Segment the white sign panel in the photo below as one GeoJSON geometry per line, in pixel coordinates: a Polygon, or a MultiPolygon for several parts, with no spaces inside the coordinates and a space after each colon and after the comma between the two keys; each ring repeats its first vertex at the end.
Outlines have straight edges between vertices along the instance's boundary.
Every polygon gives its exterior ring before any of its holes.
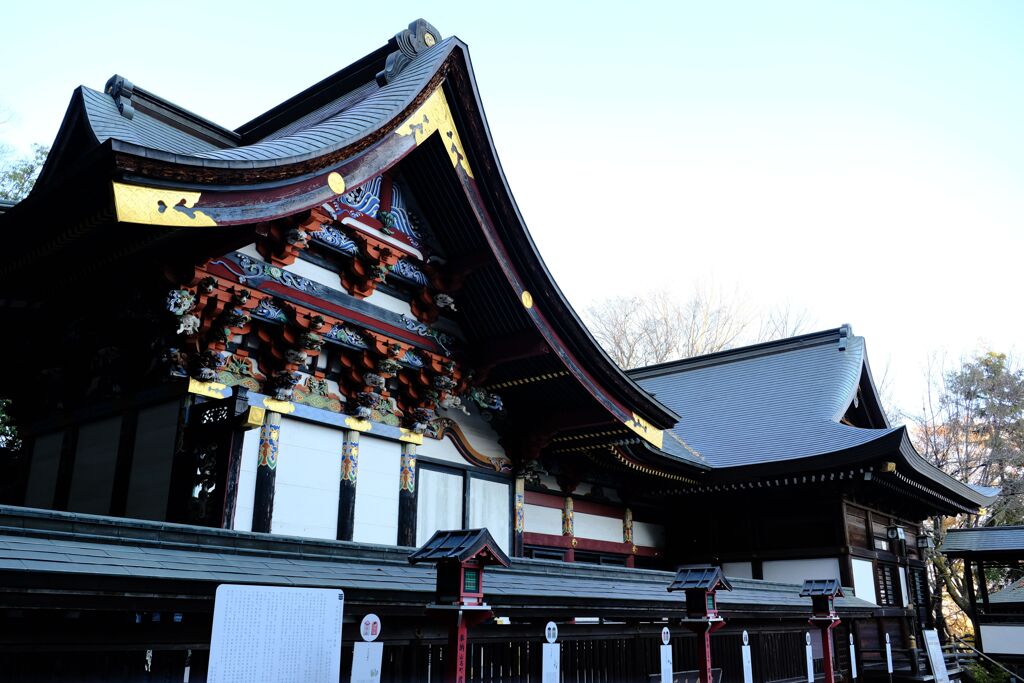
{"type": "Polygon", "coordinates": [[[923,630],[924,640],[928,659],[936,683],[949,683],[949,678],[936,629],[923,630]]]}
{"type": "Polygon", "coordinates": [[[542,683],[560,683],[560,644],[554,643],[544,643],[542,646],[542,683]]]}
{"type": "Polygon", "coordinates": [[[813,654],[811,642],[811,637],[810,633],[805,633],[806,664],[807,672],[807,679],[808,683],[814,683],[815,680],[814,673],[813,654]]]}
{"type": "Polygon", "coordinates": [[[546,624],[545,631],[545,637],[548,643],[553,643],[557,640],[558,632],[558,628],[556,623],[550,621],[546,624]]]}
{"type": "Polygon", "coordinates": [[[235,585],[223,584],[217,587],[215,602],[208,675],[208,683],[271,683],[279,681],[301,681],[311,683],[337,683],[340,677],[341,632],[343,607],[343,590],[235,585]]]}
{"type": "Polygon", "coordinates": [[[660,679],[661,683],[673,683],[673,657],[671,645],[663,644],[660,648],[661,675],[660,679]]]}
{"type": "Polygon", "coordinates": [[[743,683],[753,683],[752,668],[752,663],[751,648],[749,644],[749,637],[747,631],[743,631],[743,644],[741,647],[742,662],[743,670],[743,683]]]}
{"type": "Polygon", "coordinates": [[[852,679],[856,679],[858,676],[856,660],[856,656],[854,638],[853,634],[849,634],[849,645],[851,669],[851,675],[852,679]]]}
{"type": "Polygon", "coordinates": [[[355,642],[353,648],[351,683],[378,683],[381,679],[381,667],[383,648],[383,642],[355,642]]]}
{"type": "Polygon", "coordinates": [[[360,635],[365,642],[371,642],[376,640],[380,633],[381,627],[381,622],[378,616],[372,613],[364,616],[360,624],[360,635]]]}
{"type": "Polygon", "coordinates": [[[885,648],[886,658],[887,672],[892,675],[893,672],[893,668],[892,651],[890,638],[889,634],[885,634],[885,648]]]}

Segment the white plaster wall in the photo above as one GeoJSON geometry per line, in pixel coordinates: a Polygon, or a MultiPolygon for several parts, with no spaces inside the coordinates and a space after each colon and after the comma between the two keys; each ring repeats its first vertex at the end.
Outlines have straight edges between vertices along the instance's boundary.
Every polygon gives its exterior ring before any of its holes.
{"type": "Polygon", "coordinates": [[[602,516],[586,513],[574,512],[574,531],[576,537],[619,543],[623,542],[623,535],[622,531],[623,523],[622,519],[602,516]]]}
{"type": "Polygon", "coordinates": [[[445,412],[445,416],[455,420],[473,448],[484,456],[497,458],[506,456],[505,452],[499,442],[499,436],[488,421],[484,420],[475,407],[470,407],[470,416],[460,411],[453,410],[445,412]]]}
{"type": "Polygon", "coordinates": [[[341,452],[345,433],[340,429],[283,418],[280,431],[280,447],[277,466],[271,531],[276,534],[332,539],[336,538],[339,497],[341,452]]]}
{"type": "Polygon", "coordinates": [[[752,566],[752,562],[727,562],[722,564],[722,569],[727,577],[745,578],[749,579],[753,578],[752,566]]]}
{"type": "Polygon", "coordinates": [[[995,654],[1024,655],[1024,624],[981,624],[981,630],[982,642],[986,653],[995,654]]]}
{"type": "Polygon", "coordinates": [[[171,472],[176,442],[180,404],[178,400],[151,407],[139,411],[126,505],[126,516],[144,519],[165,520],[170,484],[171,472]]]}
{"type": "Polygon", "coordinates": [[[852,559],[852,573],[854,586],[854,593],[856,597],[871,603],[877,604],[877,596],[875,588],[875,584],[873,562],[869,560],[857,559],[852,559]]]}
{"type": "Polygon", "coordinates": [[[418,446],[417,450],[418,454],[422,456],[453,463],[461,465],[465,465],[469,463],[458,451],[452,440],[446,437],[440,440],[424,437],[422,445],[418,446]]]}
{"type": "Polygon", "coordinates": [[[505,482],[476,478],[471,478],[470,483],[468,520],[470,528],[487,528],[490,533],[502,550],[508,553],[511,528],[510,497],[510,485],[505,482]]]}
{"type": "Polygon", "coordinates": [[[552,508],[530,504],[524,504],[524,530],[527,532],[560,535],[562,534],[562,513],[560,509],[552,508]]]}
{"type": "Polygon", "coordinates": [[[52,508],[63,440],[63,432],[40,436],[35,440],[26,492],[25,503],[26,507],[52,508]]]}
{"type": "MultiPolygon", "coordinates": [[[[374,305],[392,312],[410,317],[415,317],[412,313],[408,302],[385,293],[378,290],[375,290],[364,300],[374,305]]],[[[337,289],[339,285],[336,284],[332,286],[337,289]]],[[[335,276],[335,282],[337,282],[337,276],[335,276]]]]}
{"type": "Polygon", "coordinates": [[[463,475],[421,468],[418,473],[416,523],[416,546],[422,546],[437,530],[454,530],[462,528],[463,510],[463,475]]]}
{"type": "Polygon", "coordinates": [[[657,524],[647,523],[634,521],[633,526],[634,544],[640,546],[644,546],[660,548],[664,547],[665,539],[664,526],[657,524]]]}
{"type": "Polygon", "coordinates": [[[391,545],[397,544],[400,467],[401,447],[399,443],[376,438],[364,434],[360,436],[353,541],[391,545]]]}
{"type": "Polygon", "coordinates": [[[121,416],[116,416],[82,426],[79,431],[68,504],[68,511],[107,515],[110,511],[111,496],[121,428],[121,416]]]}
{"type": "Polygon", "coordinates": [[[244,433],[234,519],[234,530],[251,531],[254,506],[255,483],[257,463],[260,428],[248,430],[244,433]]]}
{"type": "Polygon", "coordinates": [[[839,562],[837,558],[821,558],[819,559],[784,560],[763,562],[763,576],[765,580],[802,585],[806,579],[821,579],[840,578],[839,562]]]}

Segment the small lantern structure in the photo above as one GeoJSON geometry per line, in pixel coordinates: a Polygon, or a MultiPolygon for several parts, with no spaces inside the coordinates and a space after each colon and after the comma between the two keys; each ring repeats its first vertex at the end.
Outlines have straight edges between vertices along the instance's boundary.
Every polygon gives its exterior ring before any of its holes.
{"type": "Polygon", "coordinates": [[[719,567],[708,565],[683,565],[678,568],[676,576],[667,589],[671,592],[681,590],[685,592],[687,617],[681,623],[703,640],[699,653],[699,683],[711,683],[712,662],[711,658],[710,635],[725,625],[724,619],[720,616],[717,604],[717,590],[731,591],[732,587],[719,567]]]}
{"type": "Polygon", "coordinates": [[[830,631],[841,622],[835,607],[835,598],[844,596],[839,580],[833,579],[817,579],[805,581],[800,593],[800,597],[812,597],[812,616],[808,621],[820,630],[821,635],[825,683],[830,683],[834,682],[833,653],[832,641],[830,631]]]}
{"type": "Polygon", "coordinates": [[[428,610],[439,614],[449,627],[449,650],[445,678],[446,683],[464,683],[466,676],[466,657],[468,629],[491,616],[490,608],[484,601],[484,568],[489,565],[509,566],[511,562],[486,529],[438,531],[420,548],[408,557],[410,564],[426,563],[435,564],[437,571],[435,602],[427,606],[428,610]]]}

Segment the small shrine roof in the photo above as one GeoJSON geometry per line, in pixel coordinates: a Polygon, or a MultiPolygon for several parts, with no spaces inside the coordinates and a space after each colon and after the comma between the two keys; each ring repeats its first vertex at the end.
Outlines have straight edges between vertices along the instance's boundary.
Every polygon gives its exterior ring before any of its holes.
{"type": "Polygon", "coordinates": [[[800,592],[800,597],[821,596],[819,595],[834,596],[843,596],[844,594],[838,579],[834,578],[828,579],[813,579],[805,581],[800,592]]]}
{"type": "Polygon", "coordinates": [[[679,567],[674,579],[667,589],[669,591],[688,590],[693,589],[714,590],[720,586],[727,591],[733,590],[732,584],[725,576],[720,567],[711,565],[685,565],[679,567]]]}
{"type": "Polygon", "coordinates": [[[509,559],[496,543],[488,530],[484,529],[437,531],[424,545],[409,555],[409,564],[426,563],[438,564],[444,562],[465,562],[479,557],[485,564],[495,564],[508,567],[510,563],[509,559]]]}

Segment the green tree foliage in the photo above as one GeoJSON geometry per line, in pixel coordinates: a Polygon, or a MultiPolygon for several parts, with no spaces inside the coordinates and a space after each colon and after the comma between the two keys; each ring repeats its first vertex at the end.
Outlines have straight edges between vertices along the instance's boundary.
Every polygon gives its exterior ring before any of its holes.
{"type": "MultiPolygon", "coordinates": [[[[947,528],[1015,524],[1024,523],[1024,371],[1002,353],[989,352],[961,361],[959,366],[941,374],[926,398],[922,415],[914,419],[916,445],[923,456],[957,479],[979,486],[998,488],[999,494],[994,503],[980,515],[971,515],[943,522],[937,518],[934,522],[936,543],[940,544],[947,528]]],[[[944,589],[961,610],[968,610],[961,560],[950,561],[937,553],[933,555],[936,579],[935,595],[944,589]]],[[[985,577],[991,593],[1019,577],[1015,572],[1002,568],[988,568],[985,577]]]]}
{"type": "Polygon", "coordinates": [[[0,200],[17,202],[27,196],[31,190],[41,170],[49,151],[48,147],[35,143],[32,147],[32,153],[29,157],[19,158],[12,160],[0,159],[0,200]]]}
{"type": "Polygon", "coordinates": [[[0,399],[0,450],[15,451],[19,449],[21,445],[21,441],[19,437],[18,432],[8,412],[10,401],[5,399],[0,399]]]}

